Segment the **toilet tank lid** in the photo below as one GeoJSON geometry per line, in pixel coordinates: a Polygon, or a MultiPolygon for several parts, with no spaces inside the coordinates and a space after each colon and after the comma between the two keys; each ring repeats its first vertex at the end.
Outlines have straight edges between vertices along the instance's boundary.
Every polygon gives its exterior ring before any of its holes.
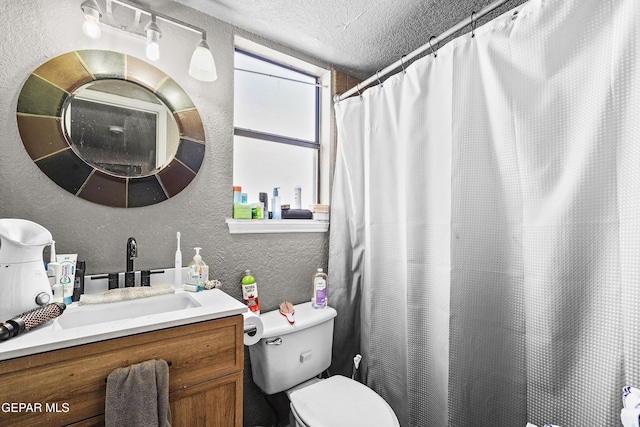
{"type": "Polygon", "coordinates": [[[316,309],[312,307],[311,302],[294,305],[294,324],[289,324],[285,316],[281,314],[279,309],[259,315],[264,327],[263,338],[266,339],[287,334],[314,326],[332,319],[337,315],[336,310],[330,307],[322,309],[316,309]]]}

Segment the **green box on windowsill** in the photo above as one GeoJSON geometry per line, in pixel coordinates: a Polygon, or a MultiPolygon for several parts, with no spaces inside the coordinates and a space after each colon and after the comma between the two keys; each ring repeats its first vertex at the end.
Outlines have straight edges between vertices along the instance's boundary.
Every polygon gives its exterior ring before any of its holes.
{"type": "Polygon", "coordinates": [[[252,219],[252,208],[250,204],[233,204],[233,218],[236,219],[252,219]]]}

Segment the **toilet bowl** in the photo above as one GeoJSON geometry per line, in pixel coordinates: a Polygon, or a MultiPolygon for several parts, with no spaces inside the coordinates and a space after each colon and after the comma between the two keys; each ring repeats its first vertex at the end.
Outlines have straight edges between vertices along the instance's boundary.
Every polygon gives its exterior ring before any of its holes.
{"type": "Polygon", "coordinates": [[[399,427],[399,423],[395,414],[386,401],[371,389],[360,383],[340,375],[336,375],[311,385],[288,393],[292,418],[291,427],[340,426],[399,427]]]}
{"type": "Polygon", "coordinates": [[[290,411],[291,427],[331,427],[335,426],[364,427],[400,427],[395,413],[385,400],[371,389],[360,383],[340,375],[332,376],[324,380],[316,377],[330,367],[334,319],[337,313],[333,308],[314,309],[310,302],[293,306],[295,323],[291,324],[277,310],[262,314],[261,319],[264,326],[263,338],[257,343],[249,347],[252,373],[254,382],[265,394],[273,394],[285,391],[290,401],[290,411]]]}

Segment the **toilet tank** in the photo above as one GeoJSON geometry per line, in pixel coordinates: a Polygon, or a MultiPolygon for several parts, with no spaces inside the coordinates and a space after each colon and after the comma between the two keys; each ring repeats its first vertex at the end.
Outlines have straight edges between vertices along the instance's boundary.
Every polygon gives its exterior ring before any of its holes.
{"type": "Polygon", "coordinates": [[[334,308],[314,309],[309,302],[303,304],[295,305],[294,324],[289,324],[285,316],[277,310],[265,313],[260,316],[264,326],[263,338],[257,343],[249,347],[251,367],[253,379],[260,389],[267,394],[274,394],[288,389],[320,374],[330,366],[332,347],[334,318],[337,314],[334,308]]]}

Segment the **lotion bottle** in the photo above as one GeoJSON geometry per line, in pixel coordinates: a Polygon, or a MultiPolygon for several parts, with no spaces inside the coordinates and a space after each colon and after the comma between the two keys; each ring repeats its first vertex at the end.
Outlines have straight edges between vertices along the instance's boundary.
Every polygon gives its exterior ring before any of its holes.
{"type": "Polygon", "coordinates": [[[273,191],[273,195],[271,205],[272,203],[272,219],[275,219],[280,220],[281,218],[281,203],[279,195],[279,187],[275,187],[273,191]]]}
{"type": "Polygon", "coordinates": [[[312,276],[312,296],[311,300],[313,308],[322,308],[322,309],[327,307],[327,292],[328,288],[327,279],[327,275],[324,273],[322,268],[318,268],[316,273],[312,276]]]}
{"type": "Polygon", "coordinates": [[[263,219],[267,219],[269,218],[268,199],[268,194],[260,191],[259,195],[259,199],[260,201],[263,205],[263,219]]]}

